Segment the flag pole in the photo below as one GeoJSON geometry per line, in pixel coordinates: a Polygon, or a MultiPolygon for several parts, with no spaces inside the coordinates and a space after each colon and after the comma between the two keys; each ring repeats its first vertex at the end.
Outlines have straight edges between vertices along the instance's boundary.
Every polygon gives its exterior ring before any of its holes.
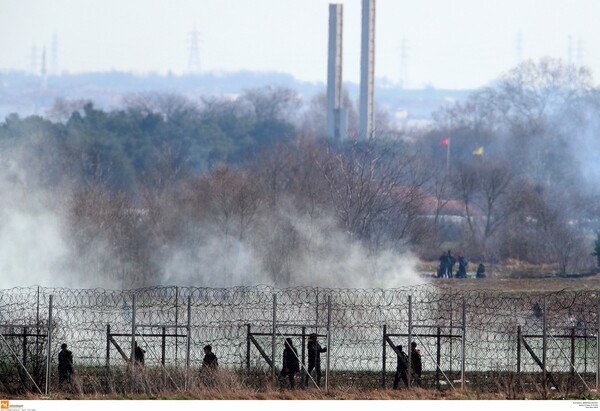
{"type": "Polygon", "coordinates": [[[451,139],[449,138],[446,140],[448,141],[447,146],[447,174],[449,174],[450,164],[450,149],[451,139]]]}

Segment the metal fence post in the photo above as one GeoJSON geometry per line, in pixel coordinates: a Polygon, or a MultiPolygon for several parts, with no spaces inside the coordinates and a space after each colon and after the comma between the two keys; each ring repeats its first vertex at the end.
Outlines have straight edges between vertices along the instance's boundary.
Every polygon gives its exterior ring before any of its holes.
{"type": "Polygon", "coordinates": [[[48,317],[47,340],[47,354],[46,375],[45,394],[48,395],[50,383],[51,369],[51,356],[52,334],[52,327],[53,295],[49,295],[49,312],[48,317]]]}
{"type": "Polygon", "coordinates": [[[542,354],[543,382],[544,396],[547,391],[547,297],[548,296],[544,295],[543,304],[543,322],[542,326],[543,330],[543,341],[542,345],[543,350],[542,354]]]}
{"type": "Polygon", "coordinates": [[[331,295],[328,295],[327,303],[328,307],[327,322],[327,344],[326,342],[327,347],[326,356],[327,364],[325,376],[325,391],[328,392],[329,388],[330,361],[331,343],[331,322],[332,302],[331,295]]]}
{"type": "Polygon", "coordinates": [[[175,288],[175,329],[177,330],[175,334],[176,334],[175,341],[175,364],[177,368],[178,362],[178,339],[177,335],[179,330],[178,325],[178,308],[179,290],[177,285],[175,288]]]}
{"type": "Polygon", "coordinates": [[[381,385],[382,383],[382,388],[385,388],[385,384],[386,364],[386,342],[387,330],[387,326],[385,323],[383,326],[382,351],[382,378],[381,385]]]}
{"type": "Polygon", "coordinates": [[[517,328],[517,372],[520,379],[521,365],[521,345],[522,333],[522,329],[521,325],[518,325],[517,328]]]}
{"type": "Polygon", "coordinates": [[[308,378],[305,365],[306,363],[306,327],[302,326],[302,334],[301,341],[302,339],[301,355],[301,359],[302,363],[301,368],[301,374],[300,372],[301,377],[302,387],[307,387],[308,378]]]}
{"type": "Polygon", "coordinates": [[[110,324],[106,324],[106,376],[108,379],[108,375],[110,371],[110,324]]]}
{"type": "MultiPolygon", "coordinates": [[[[136,297],[134,293],[132,296],[132,303],[131,330],[131,353],[130,362],[135,365],[135,344],[136,322],[136,297]]],[[[131,367],[133,373],[133,371],[134,367],[131,367]]]]}
{"type": "Polygon", "coordinates": [[[440,384],[440,380],[441,358],[441,328],[437,326],[437,336],[436,343],[437,347],[436,352],[436,386],[438,390],[441,388],[440,384]]]}
{"type": "Polygon", "coordinates": [[[600,388],[600,295],[596,304],[596,393],[600,388]]]}
{"type": "Polygon", "coordinates": [[[275,342],[276,334],[276,324],[277,318],[276,314],[277,306],[277,298],[276,294],[273,294],[273,310],[272,333],[271,351],[272,369],[271,373],[272,375],[272,382],[274,386],[276,383],[275,360],[275,350],[276,340],[275,342]]]}
{"type": "Polygon", "coordinates": [[[409,307],[408,314],[408,355],[409,357],[407,374],[408,384],[408,388],[412,388],[412,295],[409,295],[408,298],[409,307]]]}
{"type": "Polygon", "coordinates": [[[246,324],[247,329],[246,346],[246,367],[249,372],[250,369],[250,358],[251,342],[250,338],[251,332],[251,324],[247,323],[249,324],[246,324]]]}
{"type": "Polygon", "coordinates": [[[466,357],[466,329],[466,299],[463,294],[462,305],[462,320],[463,324],[462,335],[462,350],[461,357],[462,355],[461,364],[461,389],[465,391],[466,385],[465,379],[466,357]]]}
{"type": "Polygon", "coordinates": [[[575,354],[576,335],[576,331],[575,327],[571,327],[571,339],[570,343],[571,347],[570,346],[571,351],[570,360],[571,363],[570,368],[570,387],[572,388],[573,385],[575,380],[575,359],[576,361],[575,354]]]}
{"type": "MultiPolygon", "coordinates": [[[[164,371],[165,364],[166,348],[166,327],[163,326],[161,330],[161,364],[163,368],[163,373],[164,371]]],[[[178,334],[178,330],[176,328],[175,330],[175,334],[178,334]]]]}
{"type": "Polygon", "coordinates": [[[22,362],[24,367],[26,366],[27,362],[27,340],[28,328],[24,326],[23,331],[22,350],[22,362]]]}
{"type": "Polygon", "coordinates": [[[186,352],[185,375],[185,389],[188,390],[189,380],[189,373],[191,358],[190,359],[191,351],[191,346],[192,324],[192,318],[191,299],[191,295],[188,295],[187,318],[187,327],[186,352]]]}

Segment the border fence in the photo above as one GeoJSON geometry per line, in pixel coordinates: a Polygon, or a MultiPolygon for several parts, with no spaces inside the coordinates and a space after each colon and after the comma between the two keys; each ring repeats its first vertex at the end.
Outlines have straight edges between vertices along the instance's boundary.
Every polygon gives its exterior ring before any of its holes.
{"type": "Polygon", "coordinates": [[[432,284],[394,289],[336,289],[300,287],[282,289],[265,286],[224,288],[160,287],[127,290],[75,289],[32,287],[0,290],[0,392],[12,394],[30,391],[42,394],[58,390],[57,358],[60,345],[65,342],[74,355],[76,387],[81,393],[149,391],[148,375],[160,380],[160,389],[187,390],[209,384],[202,376],[203,345],[210,344],[218,358],[220,369],[253,389],[272,389],[277,383],[285,337],[291,338],[298,349],[301,365],[299,386],[314,388],[314,379],[306,379],[306,342],[309,334],[316,333],[327,351],[322,358],[324,382],[319,389],[341,388],[361,390],[390,387],[396,368],[396,345],[402,345],[408,353],[411,342],[416,342],[423,359],[422,387],[443,390],[465,389],[492,392],[531,392],[584,393],[599,389],[600,291],[504,292],[493,290],[459,290],[432,284]],[[131,362],[135,342],[146,351],[144,370],[136,370],[131,362]]]}

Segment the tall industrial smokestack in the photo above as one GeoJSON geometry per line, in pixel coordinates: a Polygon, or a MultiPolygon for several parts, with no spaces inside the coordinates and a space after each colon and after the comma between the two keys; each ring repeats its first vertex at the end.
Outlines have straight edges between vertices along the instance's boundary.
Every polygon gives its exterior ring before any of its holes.
{"type": "Polygon", "coordinates": [[[374,83],[375,23],[375,0],[362,0],[362,7],[361,59],[360,101],[360,137],[364,139],[369,139],[373,137],[373,105],[374,83]]]}
{"type": "Polygon", "coordinates": [[[327,131],[328,137],[336,141],[346,138],[346,118],[344,109],[342,109],[342,54],[343,4],[329,4],[329,32],[328,55],[327,92],[327,131]]]}

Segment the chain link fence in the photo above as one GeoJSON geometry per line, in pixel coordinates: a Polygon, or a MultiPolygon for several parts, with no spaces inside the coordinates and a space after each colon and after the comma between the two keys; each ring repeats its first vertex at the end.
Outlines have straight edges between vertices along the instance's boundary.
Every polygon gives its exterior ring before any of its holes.
{"type": "Polygon", "coordinates": [[[330,349],[322,357],[324,383],[321,388],[358,389],[390,388],[396,368],[396,354],[392,346],[401,344],[407,352],[410,342],[416,342],[423,359],[422,387],[442,390],[467,389],[486,391],[554,391],[562,393],[587,392],[598,387],[598,315],[600,296],[597,291],[563,291],[547,293],[505,292],[490,290],[463,291],[431,285],[394,289],[333,289],[302,287],[281,289],[264,286],[226,288],[162,287],[118,291],[99,289],[84,290],[34,287],[0,290],[0,391],[11,393],[27,391],[51,392],[58,389],[57,355],[62,343],[66,343],[74,355],[77,386],[80,392],[125,392],[147,390],[149,374],[160,380],[159,388],[185,390],[208,383],[201,376],[204,345],[210,344],[218,358],[220,368],[243,386],[258,389],[272,388],[280,368],[284,337],[292,338],[301,358],[300,386],[305,384],[306,344],[309,333],[318,333],[320,344],[330,349]],[[143,373],[134,373],[130,361],[134,339],[146,351],[143,373]]]}

